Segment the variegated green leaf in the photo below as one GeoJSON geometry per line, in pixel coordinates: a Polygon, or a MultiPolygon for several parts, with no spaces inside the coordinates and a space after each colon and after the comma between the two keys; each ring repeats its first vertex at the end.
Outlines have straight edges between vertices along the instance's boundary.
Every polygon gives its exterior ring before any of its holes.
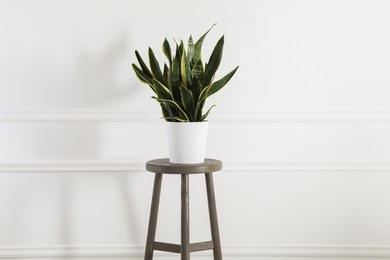
{"type": "Polygon", "coordinates": [[[167,39],[165,37],[165,40],[164,40],[162,48],[163,52],[169,61],[170,67],[172,63],[172,58],[171,49],[170,45],[167,39]]]}
{"type": "Polygon", "coordinates": [[[193,67],[191,72],[192,76],[196,78],[201,82],[203,81],[203,75],[204,71],[202,61],[200,58],[193,67]]]}
{"type": "Polygon", "coordinates": [[[202,90],[201,82],[195,77],[193,77],[192,80],[192,92],[194,99],[195,103],[197,102],[200,94],[202,90]]]}
{"type": "Polygon", "coordinates": [[[180,43],[181,44],[177,46],[177,48],[176,57],[180,60],[181,60],[182,54],[184,50],[184,44],[182,40],[180,43]]]}
{"type": "Polygon", "coordinates": [[[171,108],[164,103],[160,103],[160,104],[162,111],[163,117],[172,117],[173,115],[171,108]]]}
{"type": "MultiPolygon", "coordinates": [[[[178,77],[180,82],[181,78],[181,65],[182,51],[184,47],[183,44],[178,45],[176,42],[176,53],[174,59],[175,60],[176,60],[178,67],[177,66],[179,75],[178,77]]],[[[173,63],[175,62],[174,60],[173,63]]]]}
{"type": "Polygon", "coordinates": [[[141,67],[141,68],[146,75],[150,78],[153,78],[153,76],[149,69],[146,65],[141,57],[138,52],[139,51],[135,51],[136,57],[141,67]]]}
{"type": "Polygon", "coordinates": [[[181,77],[180,74],[180,62],[178,61],[178,57],[175,57],[173,60],[171,78],[172,83],[171,86],[172,91],[175,100],[180,100],[180,91],[179,89],[181,77]]]}
{"type": "Polygon", "coordinates": [[[190,71],[188,59],[187,59],[185,50],[183,50],[181,60],[181,69],[182,81],[185,86],[187,86],[187,84],[190,84],[191,80],[191,71],[190,71]]]}
{"type": "Polygon", "coordinates": [[[211,55],[207,65],[205,68],[204,76],[203,81],[203,85],[209,85],[211,81],[211,80],[218,68],[220,64],[223,52],[224,40],[224,36],[222,36],[216,45],[211,55]]]}
{"type": "Polygon", "coordinates": [[[187,114],[190,120],[190,121],[194,121],[193,114],[194,116],[195,106],[194,99],[192,94],[184,85],[180,85],[180,89],[181,93],[182,103],[187,114]]]}
{"type": "Polygon", "coordinates": [[[152,79],[147,76],[140,68],[133,63],[132,65],[133,69],[135,72],[140,81],[148,84],[153,84],[153,83],[152,79]]]}
{"type": "Polygon", "coordinates": [[[209,86],[205,87],[201,92],[198,99],[198,103],[203,101],[204,100],[208,97],[208,93],[211,86],[210,84],[209,86]]]}
{"type": "Polygon", "coordinates": [[[173,61],[172,68],[172,86],[177,86],[178,88],[180,81],[180,63],[176,57],[175,58],[173,61]]]}
{"type": "MultiPolygon", "coordinates": [[[[189,118],[185,112],[180,106],[178,103],[172,100],[157,98],[155,98],[157,101],[162,102],[168,104],[177,109],[178,109],[179,112],[181,116],[185,118],[185,120],[189,121],[189,118]]],[[[155,97],[151,97],[153,98],[155,97]]]]}
{"type": "Polygon", "coordinates": [[[200,121],[204,121],[207,117],[212,108],[216,106],[214,105],[210,107],[207,112],[203,115],[202,116],[200,121]]]}
{"type": "Polygon", "coordinates": [[[233,76],[238,69],[239,67],[238,65],[235,69],[230,72],[225,76],[219,80],[211,84],[210,87],[209,91],[207,93],[207,97],[208,97],[220,90],[221,88],[225,86],[225,85],[233,76]]]}
{"type": "Polygon", "coordinates": [[[205,38],[209,32],[216,24],[213,24],[210,29],[204,34],[202,36],[195,44],[194,51],[194,56],[193,61],[195,65],[200,58],[201,60],[201,50],[203,42],[205,38]]]}
{"type": "Polygon", "coordinates": [[[190,36],[188,42],[188,51],[187,56],[190,64],[192,63],[194,54],[194,46],[195,48],[194,42],[192,38],[192,36],[190,36]]]}
{"type": "Polygon", "coordinates": [[[164,83],[164,78],[162,73],[158,62],[157,59],[156,59],[152,49],[150,47],[149,49],[149,57],[150,67],[155,79],[156,78],[159,81],[164,83]]]}
{"type": "Polygon", "coordinates": [[[206,86],[201,92],[197,101],[197,102],[195,110],[195,119],[196,117],[198,122],[199,121],[201,120],[203,106],[204,106],[210,86],[206,86]]]}
{"type": "Polygon", "coordinates": [[[169,89],[160,82],[154,79],[153,80],[153,85],[156,91],[158,98],[169,99],[173,99],[172,93],[171,93],[169,89]]]}
{"type": "Polygon", "coordinates": [[[204,97],[203,99],[199,100],[198,101],[196,105],[194,119],[195,117],[196,121],[201,121],[202,114],[202,110],[206,100],[204,97]]]}
{"type": "Polygon", "coordinates": [[[168,79],[169,81],[168,77],[169,79],[169,71],[168,67],[164,62],[164,68],[163,73],[164,79],[167,84],[168,89],[169,88],[168,79]]]}

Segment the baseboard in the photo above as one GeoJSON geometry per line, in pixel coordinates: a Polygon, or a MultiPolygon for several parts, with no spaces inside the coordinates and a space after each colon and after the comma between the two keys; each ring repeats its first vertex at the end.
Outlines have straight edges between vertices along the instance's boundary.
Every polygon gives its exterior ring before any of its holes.
{"type": "MultiPolygon", "coordinates": [[[[284,257],[297,258],[309,257],[316,258],[365,258],[369,259],[378,258],[390,258],[390,246],[317,246],[295,245],[293,246],[229,246],[223,247],[223,254],[225,258],[233,259],[253,259],[267,257],[267,259],[284,257]]],[[[137,259],[142,259],[144,251],[144,246],[35,246],[16,246],[10,247],[2,246],[0,249],[0,259],[25,259],[44,258],[48,259],[59,258],[85,258],[94,259],[103,258],[114,259],[118,258],[137,259]]],[[[211,256],[211,251],[194,254],[191,258],[198,259],[207,256],[211,256]]],[[[168,253],[156,252],[155,256],[169,257],[173,255],[168,253]]]]}

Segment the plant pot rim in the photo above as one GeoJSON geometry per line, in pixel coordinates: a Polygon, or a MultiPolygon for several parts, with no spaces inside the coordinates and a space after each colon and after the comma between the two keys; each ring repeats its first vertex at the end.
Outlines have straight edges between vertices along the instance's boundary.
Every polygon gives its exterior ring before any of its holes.
{"type": "Polygon", "coordinates": [[[209,121],[205,120],[206,121],[196,122],[175,122],[165,121],[165,123],[174,124],[196,124],[209,123],[209,121]]]}

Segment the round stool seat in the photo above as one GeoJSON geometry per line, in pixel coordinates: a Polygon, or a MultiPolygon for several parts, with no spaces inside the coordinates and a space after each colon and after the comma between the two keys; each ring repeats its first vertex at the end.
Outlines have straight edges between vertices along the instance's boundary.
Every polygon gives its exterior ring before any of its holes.
{"type": "Polygon", "coordinates": [[[220,160],[212,159],[205,159],[204,163],[194,164],[176,164],[170,163],[168,158],[162,159],[157,159],[146,162],[146,170],[150,172],[158,173],[175,174],[193,174],[206,173],[210,173],[218,171],[222,169],[222,163],[220,160]]]}

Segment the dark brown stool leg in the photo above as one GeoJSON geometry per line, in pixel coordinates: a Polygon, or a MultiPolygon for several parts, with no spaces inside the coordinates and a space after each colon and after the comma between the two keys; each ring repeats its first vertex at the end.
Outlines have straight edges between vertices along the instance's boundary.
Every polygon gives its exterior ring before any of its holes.
{"type": "Polygon", "coordinates": [[[190,245],[189,236],[189,231],[190,233],[189,226],[189,175],[187,174],[182,174],[181,177],[181,260],[189,260],[190,258],[189,243],[190,245]]]}
{"type": "Polygon", "coordinates": [[[156,173],[155,176],[151,206],[149,221],[148,231],[145,252],[145,260],[152,260],[153,258],[153,249],[156,232],[157,221],[159,204],[162,179],[162,174],[160,173],[156,173]]]}
{"type": "Polygon", "coordinates": [[[212,238],[214,246],[213,253],[214,251],[214,260],[222,260],[221,244],[220,240],[218,222],[217,217],[217,213],[215,197],[212,173],[205,173],[207,191],[208,201],[209,212],[211,231],[212,238]]]}

